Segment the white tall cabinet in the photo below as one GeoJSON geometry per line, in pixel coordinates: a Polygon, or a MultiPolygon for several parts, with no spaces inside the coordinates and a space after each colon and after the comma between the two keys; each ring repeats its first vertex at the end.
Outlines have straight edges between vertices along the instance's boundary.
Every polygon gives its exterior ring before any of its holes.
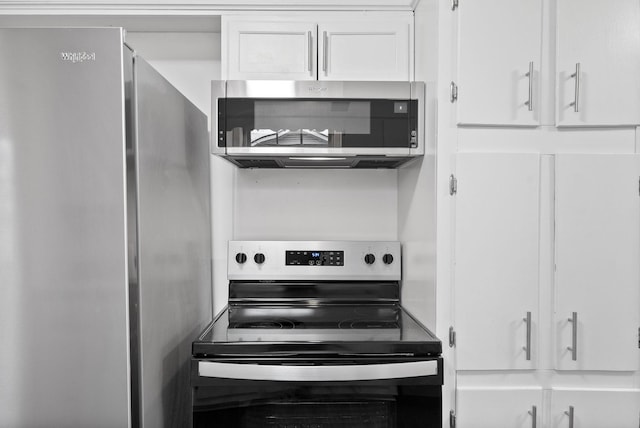
{"type": "Polygon", "coordinates": [[[538,154],[497,154],[476,153],[458,155],[456,161],[457,192],[455,196],[455,282],[454,286],[457,370],[536,369],[538,344],[537,333],[538,320],[539,188],[540,163],[538,154]],[[488,344],[492,352],[478,352],[488,344]]]}
{"type": "Polygon", "coordinates": [[[640,357],[639,341],[640,309],[640,155],[628,154],[559,154],[555,161],[555,290],[554,327],[556,331],[556,368],[562,370],[634,371],[639,369],[640,357]]]}
{"type": "Polygon", "coordinates": [[[441,11],[439,128],[441,163],[439,198],[439,224],[450,224],[437,254],[440,260],[439,290],[450,295],[451,346],[447,360],[455,372],[445,391],[453,390],[451,410],[457,427],[542,427],[546,428],[637,427],[640,422],[640,164],[638,127],[640,117],[640,2],[633,0],[476,0],[455,2],[441,11]],[[448,174],[455,175],[455,192],[449,196],[448,174]]]}
{"type": "Polygon", "coordinates": [[[542,16],[542,0],[476,0],[464,2],[459,8],[458,69],[457,78],[452,84],[457,86],[458,99],[457,106],[457,123],[465,125],[491,125],[534,126],[540,124],[540,80],[541,58],[542,16]]]}
{"type": "Polygon", "coordinates": [[[457,393],[458,405],[465,410],[458,415],[456,422],[456,428],[496,428],[500,427],[511,428],[528,428],[542,426],[543,414],[542,415],[543,393],[542,388],[502,388],[494,386],[489,388],[459,388],[457,393]]]}
{"type": "Polygon", "coordinates": [[[640,124],[640,54],[640,3],[635,0],[558,0],[557,5],[556,101],[556,122],[558,126],[611,126],[640,124]]]}
{"type": "Polygon", "coordinates": [[[633,389],[623,389],[619,388],[582,390],[573,388],[554,388],[551,392],[552,405],[549,417],[550,421],[549,428],[602,428],[606,427],[617,428],[636,428],[640,423],[640,391],[633,389]]]}

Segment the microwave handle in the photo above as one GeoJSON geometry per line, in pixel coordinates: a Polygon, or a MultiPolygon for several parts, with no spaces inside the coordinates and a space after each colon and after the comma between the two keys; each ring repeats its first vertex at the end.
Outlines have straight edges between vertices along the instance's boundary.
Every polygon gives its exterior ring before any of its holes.
{"type": "Polygon", "coordinates": [[[203,361],[198,362],[198,372],[200,377],[220,378],[246,380],[301,382],[361,381],[366,380],[398,379],[425,376],[434,376],[438,374],[438,362],[434,360],[397,363],[333,365],[315,365],[303,366],[297,365],[232,363],[203,361]]]}

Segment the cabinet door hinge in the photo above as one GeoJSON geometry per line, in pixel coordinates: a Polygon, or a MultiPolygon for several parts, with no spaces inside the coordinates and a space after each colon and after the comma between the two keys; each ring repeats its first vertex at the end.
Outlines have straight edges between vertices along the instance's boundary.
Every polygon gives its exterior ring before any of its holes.
{"type": "Polygon", "coordinates": [[[456,333],[452,325],[449,329],[449,347],[453,348],[456,344],[456,333]]]}
{"type": "Polygon", "coordinates": [[[450,413],[449,418],[449,422],[450,428],[456,428],[456,415],[454,410],[451,410],[450,413]]]}
{"type": "Polygon", "coordinates": [[[638,346],[640,349],[640,327],[638,330],[638,346]]]}
{"type": "Polygon", "coordinates": [[[450,86],[450,102],[453,103],[457,101],[458,97],[458,88],[455,82],[451,81],[450,86]]]}
{"type": "Polygon", "coordinates": [[[459,7],[459,0],[451,0],[451,10],[454,11],[459,7]]]}
{"type": "Polygon", "coordinates": [[[449,189],[450,195],[453,195],[457,193],[457,179],[452,173],[450,176],[449,185],[449,189]]]}

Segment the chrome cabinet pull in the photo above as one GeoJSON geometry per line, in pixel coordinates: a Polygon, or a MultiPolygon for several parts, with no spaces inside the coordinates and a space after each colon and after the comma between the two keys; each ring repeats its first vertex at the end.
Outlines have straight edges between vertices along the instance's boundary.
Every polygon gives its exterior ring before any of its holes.
{"type": "Polygon", "coordinates": [[[528,413],[532,418],[532,428],[536,428],[537,426],[537,406],[533,405],[531,409],[528,413]]]}
{"type": "Polygon", "coordinates": [[[572,346],[566,348],[572,352],[572,360],[577,362],[577,345],[578,323],[578,319],[577,312],[573,312],[571,318],[568,319],[569,322],[572,323],[572,346]]]}
{"type": "Polygon", "coordinates": [[[323,65],[322,69],[326,76],[327,72],[328,54],[328,36],[326,31],[324,31],[323,34],[323,65]]]}
{"type": "Polygon", "coordinates": [[[525,323],[526,325],[526,345],[522,348],[525,352],[526,356],[526,360],[529,361],[531,360],[531,334],[532,330],[531,319],[531,312],[526,312],[526,317],[522,319],[525,323]]]}
{"type": "Polygon", "coordinates": [[[532,96],[533,98],[533,76],[534,64],[533,62],[529,62],[529,71],[525,74],[528,78],[528,99],[525,103],[528,107],[528,111],[533,111],[532,96]]]}
{"type": "Polygon", "coordinates": [[[573,73],[570,77],[575,79],[574,96],[574,100],[571,104],[574,108],[574,112],[579,112],[579,105],[580,83],[580,63],[576,63],[575,73],[573,73]]]}
{"type": "Polygon", "coordinates": [[[564,412],[569,418],[569,428],[574,428],[574,408],[573,406],[569,406],[569,410],[564,412]]]}
{"type": "Polygon", "coordinates": [[[308,71],[309,71],[312,76],[313,74],[313,43],[312,32],[308,30],[308,71]]]}

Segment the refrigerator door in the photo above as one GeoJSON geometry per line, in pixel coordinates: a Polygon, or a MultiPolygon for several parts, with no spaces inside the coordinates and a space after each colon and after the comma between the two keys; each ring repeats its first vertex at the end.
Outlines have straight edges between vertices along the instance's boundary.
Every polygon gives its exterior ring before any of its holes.
{"type": "Polygon", "coordinates": [[[191,343],[212,318],[211,299],[211,230],[209,197],[209,155],[207,118],[140,57],[134,57],[134,69],[136,120],[137,197],[139,280],[138,294],[131,299],[139,302],[131,307],[140,309],[134,318],[138,321],[139,365],[134,368],[140,394],[140,420],[143,427],[191,427],[191,398],[190,373],[191,343]]]}
{"type": "Polygon", "coordinates": [[[0,29],[0,213],[0,427],[130,427],[129,402],[129,342],[126,239],[124,91],[121,29],[0,29]]]}

